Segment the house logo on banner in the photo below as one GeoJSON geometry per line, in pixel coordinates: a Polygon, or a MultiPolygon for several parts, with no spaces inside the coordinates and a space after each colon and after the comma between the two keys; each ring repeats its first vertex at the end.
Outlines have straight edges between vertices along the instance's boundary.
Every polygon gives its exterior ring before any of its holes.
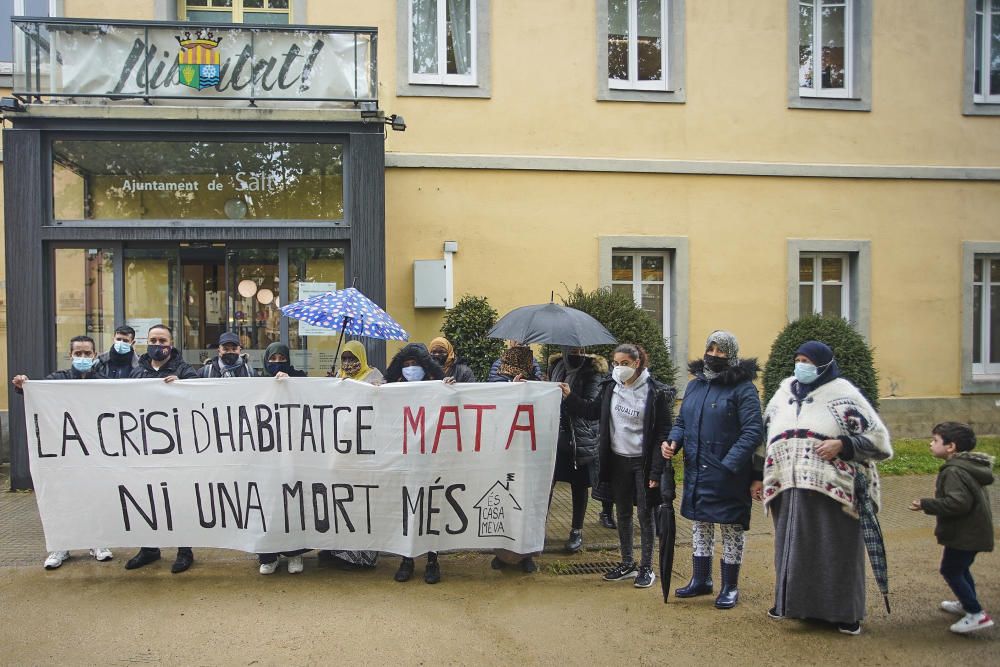
{"type": "Polygon", "coordinates": [[[478,531],[479,537],[503,537],[507,539],[514,540],[507,532],[512,532],[511,527],[515,511],[521,512],[522,508],[515,497],[510,493],[510,485],[514,480],[514,473],[508,473],[507,477],[508,483],[504,484],[498,479],[473,507],[479,511],[478,531]]]}
{"type": "Polygon", "coordinates": [[[218,85],[220,81],[220,54],[216,49],[221,41],[221,37],[215,40],[213,33],[198,30],[193,38],[190,32],[184,32],[184,38],[176,36],[181,48],[177,55],[178,64],[178,76],[180,84],[199,90],[218,85]]]}

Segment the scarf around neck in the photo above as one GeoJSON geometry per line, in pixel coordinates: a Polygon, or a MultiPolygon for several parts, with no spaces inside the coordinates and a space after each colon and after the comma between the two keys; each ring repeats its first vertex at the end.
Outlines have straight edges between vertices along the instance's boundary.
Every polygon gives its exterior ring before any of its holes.
{"type": "Polygon", "coordinates": [[[456,359],[456,354],[453,345],[445,337],[436,337],[430,341],[428,348],[431,353],[437,349],[443,349],[446,353],[446,359],[443,368],[445,375],[449,374],[455,363],[456,359]]]}
{"type": "Polygon", "coordinates": [[[343,352],[348,352],[354,355],[360,363],[360,369],[355,374],[347,374],[342,367],[338,373],[338,377],[345,379],[361,380],[371,371],[371,367],[367,364],[367,355],[364,346],[358,341],[348,341],[343,348],[343,352]]]}

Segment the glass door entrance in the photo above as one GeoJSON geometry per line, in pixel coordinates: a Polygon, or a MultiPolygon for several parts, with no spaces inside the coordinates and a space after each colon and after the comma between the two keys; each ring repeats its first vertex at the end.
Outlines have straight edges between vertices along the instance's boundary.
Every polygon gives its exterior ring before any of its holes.
{"type": "Polygon", "coordinates": [[[63,363],[66,342],[72,336],[85,333],[95,337],[101,352],[109,347],[115,324],[125,323],[135,329],[137,352],[144,353],[149,327],[162,323],[170,327],[185,361],[197,367],[216,355],[221,333],[236,332],[254,370],[263,369],[263,352],[271,342],[284,341],[290,346],[292,364],[312,376],[324,376],[334,364],[338,333],[281,318],[280,305],[345,286],[345,247],[320,247],[274,242],[242,245],[218,242],[145,245],[112,244],[112,248],[53,248],[55,346],[52,359],[57,366],[63,363]]]}
{"type": "Polygon", "coordinates": [[[182,244],[179,249],[181,331],[182,335],[179,345],[186,361],[196,367],[215,356],[220,335],[226,332],[236,333],[253,369],[262,369],[264,351],[269,344],[280,340],[280,284],[279,255],[277,247],[234,248],[220,243],[208,244],[182,244]]]}

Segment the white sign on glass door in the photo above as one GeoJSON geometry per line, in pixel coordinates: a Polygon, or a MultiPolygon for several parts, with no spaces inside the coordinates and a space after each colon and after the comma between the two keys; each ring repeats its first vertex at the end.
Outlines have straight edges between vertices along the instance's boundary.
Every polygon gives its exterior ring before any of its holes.
{"type": "MultiPolygon", "coordinates": [[[[298,284],[300,301],[328,292],[336,291],[337,287],[337,282],[299,282],[298,284]]],[[[329,329],[312,325],[302,321],[298,321],[298,330],[299,336],[324,336],[339,335],[339,330],[329,329]]]]}

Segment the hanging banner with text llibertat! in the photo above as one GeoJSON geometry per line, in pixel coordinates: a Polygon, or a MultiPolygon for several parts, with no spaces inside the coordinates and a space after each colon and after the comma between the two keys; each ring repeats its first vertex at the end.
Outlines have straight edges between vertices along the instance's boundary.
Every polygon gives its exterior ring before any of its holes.
{"type": "Polygon", "coordinates": [[[400,383],[379,386],[328,378],[181,380],[129,380],[31,381],[25,384],[26,417],[32,477],[49,550],[146,546],[205,546],[261,553],[306,548],[376,550],[411,556],[434,550],[503,548],[520,553],[541,552],[555,452],[561,395],[558,385],[540,382],[448,385],[438,382],[400,383]]]}

